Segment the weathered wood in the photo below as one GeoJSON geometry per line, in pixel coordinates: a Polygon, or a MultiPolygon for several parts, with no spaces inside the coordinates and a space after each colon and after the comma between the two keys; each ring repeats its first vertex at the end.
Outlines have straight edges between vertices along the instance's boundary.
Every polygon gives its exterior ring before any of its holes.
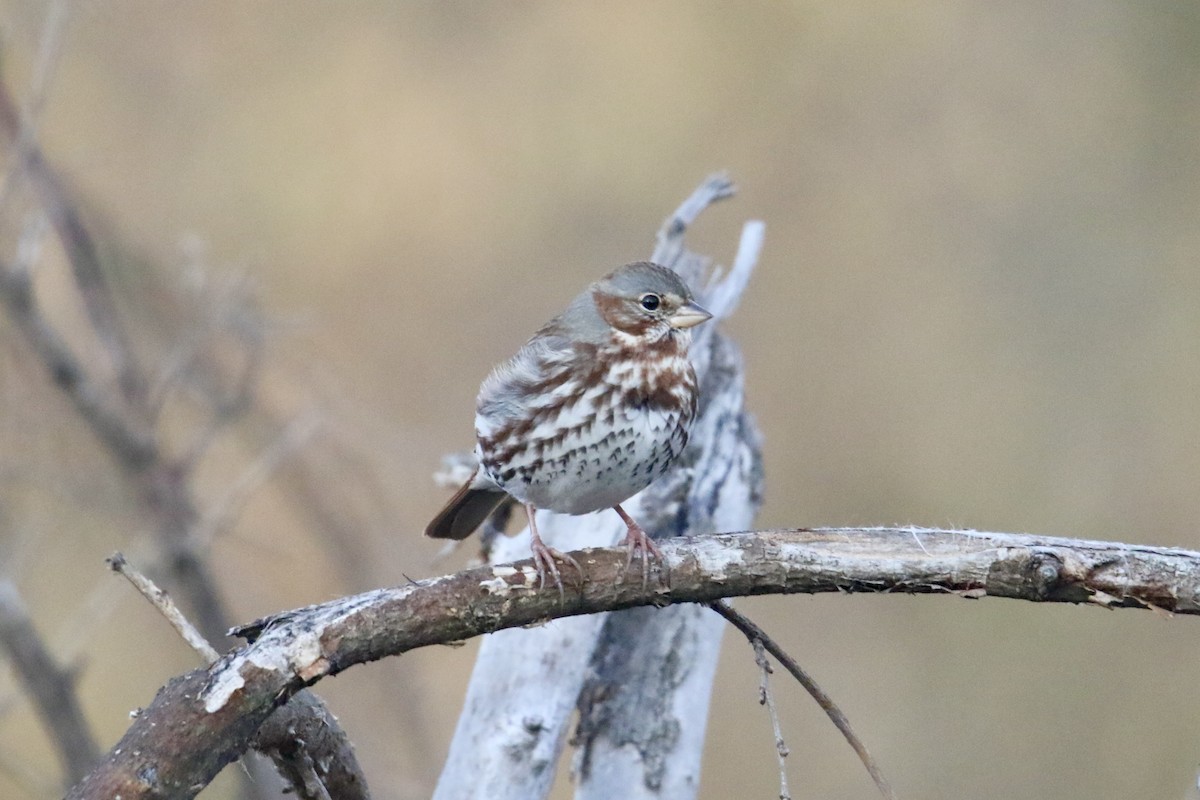
{"type": "MultiPolygon", "coordinates": [[[[633,787],[645,787],[648,797],[688,798],[698,785],[708,705],[723,624],[694,608],[625,610],[608,616],[560,621],[537,630],[501,632],[487,638],[479,651],[464,705],[434,796],[436,800],[525,800],[547,795],[577,706],[581,711],[576,766],[580,798],[622,796],[633,787]]],[[[698,300],[715,318],[695,331],[690,357],[701,385],[699,412],[684,453],[665,477],[622,505],[656,539],[718,530],[750,527],[757,509],[761,474],[758,436],[743,409],[742,355],[718,332],[717,324],[732,313],[755,265],[762,242],[762,223],[748,223],[732,270],[707,282],[709,259],[690,252],[683,245],[685,234],[703,209],[734,194],[729,178],[718,174],[707,178],[661,227],[651,260],[677,270],[694,289],[698,300]]],[[[580,519],[540,513],[539,530],[548,542],[561,549],[612,544],[625,534],[625,527],[615,514],[603,512],[580,519]]],[[[528,553],[528,531],[509,541],[501,540],[491,553],[493,563],[522,557],[528,553]]]]}
{"type": "Polygon", "coordinates": [[[1154,608],[1180,614],[1200,614],[1200,551],[1026,535],[914,528],[835,528],[779,530],[664,540],[664,560],[647,585],[623,580],[625,548],[588,549],[572,553],[585,569],[582,583],[570,579],[564,599],[553,586],[540,588],[532,562],[485,566],[396,588],[378,590],[262,619],[241,631],[258,637],[253,643],[223,656],[216,665],[173,679],[135,719],[123,738],[94,771],[67,796],[73,800],[109,798],[191,798],[248,745],[256,729],[276,705],[300,688],[355,665],[419,648],[559,618],[646,605],[706,602],[725,597],[778,593],[917,593],[976,598],[995,596],[1042,602],[1089,603],[1111,608],[1154,608]]]}
{"type": "MultiPolygon", "coordinates": [[[[708,712],[724,623],[705,608],[675,605],[665,609],[641,608],[612,613],[606,622],[581,700],[575,771],[578,800],[600,800],[607,797],[689,799],[698,791],[708,712]]],[[[696,449],[686,453],[677,480],[651,486],[641,504],[658,529],[697,533],[750,526],[761,502],[761,460],[758,433],[743,407],[741,355],[728,339],[715,335],[707,343],[707,385],[711,385],[693,433],[696,449]]]]}

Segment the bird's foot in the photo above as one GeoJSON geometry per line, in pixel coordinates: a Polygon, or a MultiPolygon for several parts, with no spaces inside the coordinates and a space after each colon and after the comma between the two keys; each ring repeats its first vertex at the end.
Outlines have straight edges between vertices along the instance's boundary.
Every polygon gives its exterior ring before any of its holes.
{"type": "Polygon", "coordinates": [[[627,534],[623,542],[627,548],[627,558],[624,573],[621,580],[628,574],[635,557],[640,557],[642,569],[643,589],[649,585],[650,562],[652,558],[660,562],[664,559],[662,552],[644,530],[634,521],[630,518],[626,518],[627,534]]]}
{"type": "Polygon", "coordinates": [[[563,583],[559,569],[555,562],[559,561],[574,568],[582,580],[583,570],[578,561],[569,555],[545,544],[540,538],[535,536],[531,542],[532,559],[539,578],[539,589],[544,588],[549,574],[560,594],[560,600],[565,597],[563,583]]]}

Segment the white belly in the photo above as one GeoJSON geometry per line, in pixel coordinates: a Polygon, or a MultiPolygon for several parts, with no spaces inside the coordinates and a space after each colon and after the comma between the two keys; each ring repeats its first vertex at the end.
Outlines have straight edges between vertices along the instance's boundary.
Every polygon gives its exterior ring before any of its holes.
{"type": "MultiPolygon", "coordinates": [[[[628,499],[662,475],[686,444],[686,431],[678,412],[641,407],[618,414],[611,429],[597,422],[564,439],[561,444],[529,449],[510,459],[501,475],[489,469],[489,476],[518,501],[562,513],[583,514],[611,507],[628,499]]],[[[567,416],[577,417],[582,409],[577,408],[567,416]]]]}
{"type": "Polygon", "coordinates": [[[476,413],[477,455],[487,477],[519,501],[562,513],[583,514],[609,508],[628,499],[662,475],[685,447],[691,416],[695,411],[694,376],[683,352],[677,351],[655,359],[631,361],[624,357],[599,358],[591,363],[608,365],[599,381],[586,364],[519,357],[485,381],[476,413]],[[530,391],[529,385],[547,381],[557,371],[569,370],[568,377],[548,390],[530,391]],[[641,395],[628,387],[641,387],[641,395]]]}

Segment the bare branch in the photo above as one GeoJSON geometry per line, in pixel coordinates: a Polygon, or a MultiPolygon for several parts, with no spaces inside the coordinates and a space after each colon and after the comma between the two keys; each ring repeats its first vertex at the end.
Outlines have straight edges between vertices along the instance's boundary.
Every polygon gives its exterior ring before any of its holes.
{"type": "Polygon", "coordinates": [[[130,564],[121,553],[117,551],[105,561],[112,570],[121,574],[162,614],[181,637],[203,660],[207,664],[212,664],[219,658],[219,654],[178,608],[168,594],[130,564]]]}
{"type": "Polygon", "coordinates": [[[815,700],[855,751],[885,800],[897,800],[894,792],[882,772],[878,764],[852,729],[848,719],[832,699],[800,665],[775,641],[750,619],[722,601],[710,603],[710,608],[727,620],[746,636],[754,647],[756,661],[763,670],[762,693],[771,715],[780,762],[781,780],[781,800],[787,793],[786,773],[783,760],[788,753],[780,732],[777,715],[767,690],[767,674],[770,668],[762,654],[763,648],[774,655],[815,700]]]}
{"type": "Polygon", "coordinates": [[[164,457],[152,429],[136,420],[91,374],[44,315],[32,288],[29,273],[0,264],[0,301],[5,301],[10,315],[54,381],[140,492],[147,509],[157,520],[166,563],[208,638],[213,641],[222,641],[227,624],[223,606],[207,567],[196,551],[189,534],[198,516],[191,493],[178,470],[164,457]]]}
{"type": "Polygon", "coordinates": [[[60,668],[48,651],[33,626],[16,587],[8,580],[0,580],[0,641],[29,695],[34,701],[41,717],[53,737],[68,785],[77,782],[100,761],[101,753],[89,729],[76,693],[74,676],[67,670],[60,668]]]}
{"type": "Polygon", "coordinates": [[[79,414],[124,468],[135,472],[158,458],[157,447],[147,432],[132,425],[123,409],[114,405],[71,350],[64,339],[45,317],[36,300],[28,269],[0,265],[0,300],[4,301],[11,317],[49,373],[52,379],[74,405],[79,414]]]}
{"type": "MultiPolygon", "coordinates": [[[[253,743],[254,748],[271,758],[279,772],[302,800],[366,800],[369,796],[366,782],[348,739],[336,719],[316,696],[306,691],[300,691],[287,703],[273,713],[258,731],[253,743]]],[[[208,665],[215,663],[220,656],[175,605],[168,594],[135,568],[118,551],[107,559],[110,568],[124,576],[168,621],[179,634],[208,665]]]]}
{"type": "Polygon", "coordinates": [[[253,741],[253,747],[269,756],[281,776],[293,787],[295,795],[302,800],[369,800],[370,794],[367,782],[350,742],[337,720],[324,704],[312,692],[300,691],[287,704],[276,710],[259,729],[253,741]]]}
{"type": "MultiPolygon", "coordinates": [[[[744,223],[739,242],[739,246],[732,265],[727,275],[715,270],[703,292],[705,307],[719,319],[729,318],[736,309],[756,265],[765,240],[765,225],[762,221],[752,220],[744,223]]],[[[712,330],[710,327],[701,330],[712,330]]]]}
{"type": "Polygon", "coordinates": [[[706,178],[692,193],[664,222],[656,236],[656,246],[651,257],[654,262],[677,269],[689,280],[695,277],[679,267],[679,261],[686,255],[697,257],[685,251],[683,242],[688,229],[705,209],[717,202],[733,197],[737,188],[726,173],[714,173],[706,178]]]}
{"type": "Polygon", "coordinates": [[[540,589],[531,561],[481,567],[392,589],[382,589],[265,618],[236,631],[255,641],[226,655],[210,669],[191,672],[164,686],[104,762],[70,792],[69,798],[191,798],[223,767],[247,748],[257,728],[277,705],[302,687],[358,664],[429,645],[458,641],[489,632],[551,619],[643,605],[702,602],[738,595],[805,592],[940,593],[968,597],[997,596],[1044,602],[1098,603],[1106,607],[1153,608],[1200,615],[1200,553],[1186,550],[1026,535],[921,529],[922,543],[918,545],[912,528],[781,530],[663,540],[664,561],[650,584],[623,580],[624,548],[584,549],[572,554],[585,567],[582,583],[570,585],[564,601],[553,586],[540,589]]]}
{"type": "MultiPolygon", "coordinates": [[[[158,521],[160,546],[167,566],[199,622],[203,635],[211,641],[224,641],[227,626],[225,610],[207,565],[199,555],[194,535],[200,517],[184,473],[165,458],[151,429],[129,418],[94,380],[42,314],[33,294],[28,273],[0,266],[0,300],[6,301],[11,315],[55,381],[139,489],[148,510],[158,521]]],[[[310,703],[298,704],[281,712],[285,730],[298,728],[297,717],[310,705],[320,705],[313,697],[310,703]]],[[[327,752],[352,755],[353,751],[340,726],[326,724],[331,742],[335,732],[343,741],[327,752]]],[[[333,764],[333,768],[361,776],[356,760],[345,764],[333,764]]]]}
{"type": "MultiPolygon", "coordinates": [[[[188,258],[184,281],[186,305],[195,318],[180,326],[169,353],[163,357],[149,383],[146,407],[150,418],[158,419],[171,396],[185,388],[195,388],[212,408],[212,417],[206,426],[217,430],[226,427],[250,410],[262,372],[265,340],[265,324],[256,310],[253,283],[243,271],[228,273],[215,270],[205,264],[198,245],[187,248],[188,258]],[[240,368],[228,390],[219,385],[226,380],[215,376],[221,369],[215,356],[221,339],[230,334],[242,351],[240,368]]],[[[182,460],[193,461],[198,459],[212,434],[200,434],[187,451],[201,451],[182,460]]]]}
{"type": "Polygon", "coordinates": [[[19,178],[28,178],[63,245],[81,298],[97,339],[108,354],[125,400],[137,408],[144,400],[145,383],[102,266],[97,243],[87,227],[64,179],[45,158],[35,138],[33,112],[40,110],[51,61],[57,57],[59,39],[66,19],[66,3],[56,2],[50,7],[42,45],[42,60],[32,110],[22,113],[5,83],[0,80],[0,135],[14,145],[16,152],[6,185],[6,192],[19,178]]]}
{"type": "Polygon", "coordinates": [[[762,640],[755,638],[752,642],[756,664],[760,667],[759,703],[767,707],[773,731],[775,747],[779,765],[780,775],[780,800],[792,800],[788,786],[786,767],[786,757],[790,754],[783,737],[777,709],[770,690],[769,677],[773,670],[767,657],[762,640]]]}
{"type": "Polygon", "coordinates": [[[63,36],[69,19],[69,3],[65,0],[53,0],[48,4],[39,42],[37,56],[25,106],[17,118],[19,128],[0,189],[0,209],[6,204],[24,171],[31,147],[35,146],[38,127],[47,98],[47,91],[54,72],[60,60],[63,36]]]}
{"type": "MultiPolygon", "coordinates": [[[[190,473],[200,461],[221,433],[252,410],[265,362],[265,344],[263,332],[239,319],[240,314],[235,299],[214,301],[229,305],[212,324],[211,334],[226,328],[237,331],[244,343],[241,366],[231,388],[223,396],[217,389],[211,393],[211,416],[194,437],[192,443],[178,460],[181,470],[190,473]]],[[[193,368],[200,360],[198,353],[192,360],[193,368]]],[[[159,410],[166,397],[158,395],[159,410]]],[[[194,380],[199,370],[193,369],[190,377],[194,380]]]]}

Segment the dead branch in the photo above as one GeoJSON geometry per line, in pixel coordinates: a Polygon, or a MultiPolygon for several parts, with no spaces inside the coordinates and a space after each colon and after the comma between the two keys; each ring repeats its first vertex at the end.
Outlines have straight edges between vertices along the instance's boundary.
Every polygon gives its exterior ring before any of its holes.
{"type": "Polygon", "coordinates": [[[770,690],[769,677],[773,671],[767,656],[762,640],[756,638],[752,642],[756,663],[760,669],[759,703],[767,708],[772,726],[780,773],[780,800],[792,800],[787,780],[786,758],[790,753],[782,734],[782,730],[776,705],[770,690]]]}
{"type": "Polygon", "coordinates": [[[649,584],[622,580],[625,557],[623,548],[585,549],[572,554],[584,567],[583,582],[570,584],[564,601],[554,587],[539,590],[532,562],[486,566],[390,589],[382,589],[264,618],[236,631],[254,641],[228,654],[209,669],[196,670],[171,681],[139,716],[107,758],[67,795],[74,800],[109,798],[191,798],[250,743],[257,729],[275,707],[300,688],[353,666],[428,645],[453,642],[494,631],[557,618],[646,605],[709,602],[725,597],[775,593],[915,593],[977,598],[992,596],[1039,602],[1087,603],[1109,608],[1155,608],[1182,614],[1200,614],[1200,551],[1015,534],[907,528],[835,528],[778,530],[664,540],[664,561],[649,584]]]}
{"type": "MultiPolygon", "coordinates": [[[[159,540],[167,567],[200,623],[199,628],[209,641],[225,641],[227,614],[208,566],[198,550],[195,533],[201,521],[187,472],[163,452],[149,418],[111,395],[78,358],[38,306],[28,271],[0,264],[0,299],[59,389],[70,399],[80,415],[140,491],[145,505],[158,524],[159,540]]],[[[320,728],[325,734],[310,741],[332,746],[313,761],[332,765],[334,772],[343,770],[352,776],[360,775],[356,761],[337,765],[332,761],[354,751],[332,715],[325,711],[311,720],[311,726],[320,728]]],[[[296,731],[310,726],[299,718],[321,704],[315,697],[307,697],[280,711],[279,731],[296,731]]],[[[349,798],[365,795],[352,793],[334,796],[349,798]]],[[[274,739],[283,740],[283,734],[278,732],[274,739]]],[[[291,749],[301,747],[296,740],[291,749]]]]}
{"type": "MultiPolygon", "coordinates": [[[[267,719],[254,738],[253,747],[270,758],[278,771],[300,800],[370,800],[367,783],[347,737],[334,716],[314,694],[301,690],[267,719]]],[[[110,568],[124,576],[166,619],[176,631],[208,665],[215,663],[220,656],[181,612],[167,593],[134,567],[118,551],[107,559],[110,568]]]]}
{"type": "Polygon", "coordinates": [[[885,800],[896,800],[896,796],[877,763],[853,730],[846,716],[827,693],[782,647],[754,622],[722,601],[715,601],[708,606],[746,636],[754,648],[756,662],[763,671],[761,691],[762,702],[768,706],[775,736],[781,776],[781,800],[788,794],[784,760],[788,752],[781,735],[778,719],[768,688],[768,674],[771,670],[763,654],[763,650],[770,652],[804,688],[823,710],[855,751],[885,800]]]}
{"type": "Polygon", "coordinates": [[[170,596],[146,576],[131,565],[122,553],[116,552],[106,560],[110,568],[125,577],[144,598],[154,606],[180,636],[201,658],[205,664],[212,664],[219,658],[219,654],[179,609],[170,596]]]}
{"type": "Polygon", "coordinates": [[[301,800],[369,800],[371,796],[367,782],[349,739],[336,718],[315,694],[304,691],[297,694],[285,705],[275,711],[259,729],[254,738],[252,746],[270,757],[280,775],[293,789],[293,793],[301,800]]]}

